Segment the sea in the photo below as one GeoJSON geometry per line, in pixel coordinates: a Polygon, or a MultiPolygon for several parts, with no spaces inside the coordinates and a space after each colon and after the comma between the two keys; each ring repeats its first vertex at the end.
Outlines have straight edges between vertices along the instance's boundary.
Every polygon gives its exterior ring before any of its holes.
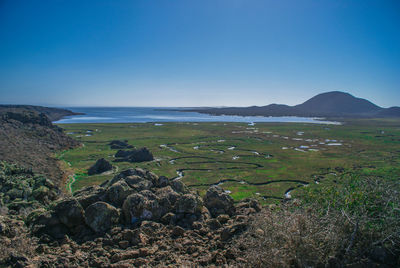
{"type": "Polygon", "coordinates": [[[148,107],[62,107],[77,113],[84,113],[80,115],[67,116],[60,120],[55,122],[56,123],[68,124],[73,123],[147,123],[152,122],[156,123],[169,122],[241,122],[245,123],[268,122],[283,122],[306,123],[329,124],[340,124],[339,122],[327,121],[322,118],[314,118],[287,116],[281,117],[247,116],[218,115],[218,116],[199,113],[197,112],[186,112],[187,108],[178,108],[148,107]]]}

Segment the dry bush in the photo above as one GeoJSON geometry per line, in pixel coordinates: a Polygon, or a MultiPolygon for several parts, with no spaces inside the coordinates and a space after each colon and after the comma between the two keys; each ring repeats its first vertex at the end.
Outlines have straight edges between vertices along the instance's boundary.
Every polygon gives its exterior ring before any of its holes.
{"type": "Polygon", "coordinates": [[[282,209],[278,208],[277,210],[266,209],[255,218],[249,230],[243,236],[239,237],[237,243],[246,248],[245,254],[245,258],[252,267],[288,267],[295,266],[299,267],[316,266],[334,261],[333,257],[347,244],[349,238],[347,233],[351,232],[351,225],[340,217],[335,218],[330,216],[321,217],[316,215],[310,211],[299,210],[293,211],[286,208],[282,209]]]}
{"type": "Polygon", "coordinates": [[[399,266],[400,244],[400,186],[398,180],[390,180],[378,177],[368,177],[357,174],[345,174],[340,179],[340,183],[306,189],[299,199],[273,208],[266,208],[254,219],[251,226],[247,232],[237,238],[232,242],[244,250],[245,258],[252,267],[342,267],[350,264],[361,266],[375,264],[388,265],[384,267],[395,267],[399,266]]]}

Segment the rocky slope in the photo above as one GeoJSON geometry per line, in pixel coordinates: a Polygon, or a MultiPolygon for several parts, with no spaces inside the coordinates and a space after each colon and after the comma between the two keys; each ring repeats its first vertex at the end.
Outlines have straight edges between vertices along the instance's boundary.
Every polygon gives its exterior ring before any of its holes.
{"type": "Polygon", "coordinates": [[[15,250],[8,256],[3,256],[0,262],[4,265],[23,267],[27,266],[54,267],[93,267],[172,266],[215,265],[235,265],[243,264],[247,261],[240,258],[240,249],[231,243],[232,237],[246,230],[254,214],[261,209],[256,200],[245,200],[235,205],[232,198],[220,188],[216,186],[211,187],[203,198],[188,189],[182,182],[169,179],[141,169],[128,169],[118,174],[111,180],[99,186],[85,188],[75,193],[73,197],[61,199],[49,206],[45,206],[31,212],[25,219],[27,227],[17,219],[7,216],[0,217],[0,224],[3,230],[0,234],[0,241],[5,245],[18,244],[21,237],[29,241],[29,249],[15,250]],[[12,232],[13,226],[20,226],[12,232]]]}
{"type": "MultiPolygon", "coordinates": [[[[43,113],[39,113],[30,110],[13,108],[11,110],[2,108],[0,114],[0,160],[18,164],[23,168],[30,169],[36,173],[44,175],[58,185],[62,182],[63,176],[63,171],[59,168],[58,163],[54,158],[54,153],[77,146],[78,142],[68,137],[63,133],[62,129],[52,124],[49,118],[43,113]]],[[[53,118],[58,115],[54,114],[53,118]]]]}

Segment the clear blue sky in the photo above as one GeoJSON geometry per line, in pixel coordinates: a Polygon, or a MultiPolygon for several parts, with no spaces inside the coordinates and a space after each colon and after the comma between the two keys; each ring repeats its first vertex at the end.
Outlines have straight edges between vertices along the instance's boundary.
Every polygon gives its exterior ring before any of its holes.
{"type": "Polygon", "coordinates": [[[264,105],[272,103],[298,104],[319,93],[336,90],[345,91],[359,97],[366,98],[384,107],[400,105],[400,1],[338,0],[294,1],[276,0],[204,0],[198,1],[153,0],[133,1],[103,0],[84,1],[64,0],[38,1],[0,0],[0,103],[15,103],[63,106],[201,106],[232,105],[237,106],[264,105]]]}

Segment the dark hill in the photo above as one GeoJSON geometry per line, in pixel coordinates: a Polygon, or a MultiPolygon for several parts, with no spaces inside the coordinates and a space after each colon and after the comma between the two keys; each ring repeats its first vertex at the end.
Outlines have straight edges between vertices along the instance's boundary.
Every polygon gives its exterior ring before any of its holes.
{"type": "Polygon", "coordinates": [[[28,105],[0,105],[0,114],[6,113],[7,112],[20,113],[24,111],[34,112],[34,113],[47,115],[46,116],[51,120],[49,121],[56,121],[66,116],[74,115],[78,115],[80,113],[75,113],[69,110],[58,108],[54,108],[38,106],[28,105]]]}
{"type": "Polygon", "coordinates": [[[272,104],[265,106],[237,107],[213,108],[200,108],[183,111],[192,111],[215,115],[229,115],[252,116],[303,116],[307,117],[311,116],[316,117],[362,117],[366,118],[381,117],[400,117],[400,107],[394,107],[386,109],[380,107],[365,99],[355,97],[348,93],[335,91],[317,95],[303,103],[295,106],[291,106],[280,104],[272,104]]]}
{"type": "Polygon", "coordinates": [[[279,104],[270,104],[272,105],[264,106],[238,107],[214,108],[203,109],[195,110],[190,110],[193,111],[218,115],[237,115],[246,116],[265,115],[272,116],[293,115],[293,108],[290,106],[279,104]]]}
{"type": "Polygon", "coordinates": [[[389,107],[391,108],[383,109],[377,113],[377,117],[400,117],[400,107],[389,107]]]}
{"type": "Polygon", "coordinates": [[[294,106],[295,109],[306,114],[314,115],[326,115],[330,116],[355,115],[353,114],[362,115],[368,115],[373,114],[383,109],[367,100],[361,98],[357,98],[348,93],[336,91],[332,91],[334,92],[329,92],[320,94],[315,96],[303,103],[299,105],[294,106]]]}

